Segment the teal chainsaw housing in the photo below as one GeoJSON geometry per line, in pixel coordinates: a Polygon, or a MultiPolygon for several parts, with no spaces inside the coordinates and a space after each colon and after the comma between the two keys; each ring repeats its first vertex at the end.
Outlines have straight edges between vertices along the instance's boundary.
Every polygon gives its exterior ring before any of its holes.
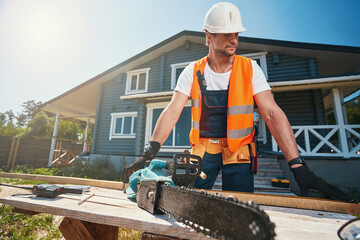
{"type": "Polygon", "coordinates": [[[168,169],[166,161],[162,160],[153,159],[150,163],[149,166],[139,170],[132,174],[129,179],[129,186],[126,190],[126,194],[129,199],[136,199],[138,188],[138,183],[144,181],[148,180],[152,180],[161,181],[167,183],[171,186],[175,185],[171,178],[167,177],[165,173],[164,174],[163,169],[168,169]]]}

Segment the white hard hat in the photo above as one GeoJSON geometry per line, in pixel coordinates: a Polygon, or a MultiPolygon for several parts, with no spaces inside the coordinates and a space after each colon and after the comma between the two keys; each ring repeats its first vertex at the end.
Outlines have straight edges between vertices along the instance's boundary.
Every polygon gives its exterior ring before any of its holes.
{"type": "Polygon", "coordinates": [[[227,2],[221,2],[213,5],[207,13],[205,17],[202,31],[206,30],[211,33],[231,33],[242,32],[246,30],[243,26],[240,13],[238,9],[234,4],[227,2]]]}

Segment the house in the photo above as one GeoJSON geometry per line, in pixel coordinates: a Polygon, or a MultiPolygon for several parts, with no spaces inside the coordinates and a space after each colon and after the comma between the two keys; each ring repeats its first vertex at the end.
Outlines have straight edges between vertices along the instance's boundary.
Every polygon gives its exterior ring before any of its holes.
{"type": "MultiPolygon", "coordinates": [[[[356,169],[360,169],[360,125],[349,125],[344,111],[343,98],[360,89],[360,47],[353,47],[294,42],[244,37],[239,37],[239,44],[237,54],[256,60],[264,72],[272,89],[276,101],[286,114],[294,130],[301,154],[308,159],[308,164],[320,176],[333,183],[360,188],[360,179],[356,169]],[[336,118],[336,125],[327,125],[326,111],[332,107],[336,118]]],[[[159,115],[169,102],[179,74],[189,63],[206,55],[209,51],[205,45],[205,34],[200,32],[183,31],[123,62],[44,104],[42,109],[49,112],[57,113],[57,120],[61,116],[71,117],[82,120],[95,123],[90,158],[109,156],[113,162],[118,162],[125,158],[128,163],[142,153],[145,143],[149,140],[159,115]]],[[[177,124],[162,147],[158,156],[165,158],[190,147],[188,136],[190,128],[190,101],[186,105],[177,124]]],[[[256,107],[255,114],[259,121],[259,149],[265,153],[280,152],[256,107]]],[[[285,161],[279,157],[285,176],[291,176],[285,161]]]]}

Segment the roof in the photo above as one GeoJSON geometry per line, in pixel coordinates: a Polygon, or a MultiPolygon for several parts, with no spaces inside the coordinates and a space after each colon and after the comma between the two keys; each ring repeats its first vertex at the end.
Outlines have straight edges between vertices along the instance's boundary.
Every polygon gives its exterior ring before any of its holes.
{"type": "MultiPolygon", "coordinates": [[[[62,116],[73,117],[82,120],[87,120],[90,115],[92,123],[94,122],[98,103],[98,94],[100,86],[104,83],[119,76],[119,74],[135,68],[142,64],[158,57],[164,52],[168,52],[185,44],[186,40],[194,43],[205,44],[205,34],[202,32],[188,31],[183,31],[130,58],[107,70],[62,94],[48,101],[41,105],[41,109],[46,111],[56,113],[59,109],[62,116]]],[[[341,46],[335,45],[319,44],[295,42],[278,40],[244,37],[239,36],[239,46],[243,49],[250,49],[254,51],[262,51],[292,54],[298,56],[322,58],[326,61],[333,54],[337,55],[336,59],[340,62],[344,59],[357,59],[352,63],[360,65],[360,47],[341,46]]]]}

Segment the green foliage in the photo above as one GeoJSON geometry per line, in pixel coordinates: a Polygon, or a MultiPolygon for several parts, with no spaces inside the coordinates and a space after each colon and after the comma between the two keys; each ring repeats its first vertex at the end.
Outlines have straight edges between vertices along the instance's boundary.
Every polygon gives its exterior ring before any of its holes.
{"type": "Polygon", "coordinates": [[[16,167],[15,168],[11,170],[11,172],[18,173],[34,174],[41,175],[57,175],[57,173],[61,170],[58,168],[44,168],[46,167],[40,168],[34,168],[28,165],[16,165],[16,167]]]}
{"type": "Polygon", "coordinates": [[[79,160],[75,161],[72,165],[60,167],[46,168],[33,168],[26,165],[18,165],[10,172],[42,175],[65,176],[74,177],[94,179],[109,180],[115,181],[116,180],[120,180],[120,174],[116,172],[113,165],[106,156],[105,158],[98,158],[94,159],[93,163],[91,164],[87,161],[83,161],[79,160]]]}
{"type": "Polygon", "coordinates": [[[36,114],[40,112],[40,107],[42,104],[42,102],[41,101],[37,102],[35,100],[32,100],[25,102],[21,105],[24,109],[23,108],[22,114],[21,112],[17,118],[18,123],[19,121],[19,125],[25,125],[25,123],[31,120],[35,117],[36,114]]]}
{"type": "Polygon", "coordinates": [[[5,184],[18,185],[35,185],[40,184],[45,182],[43,181],[39,181],[27,180],[16,178],[4,178],[0,177],[0,182],[5,184]]]}
{"type": "MultiPolygon", "coordinates": [[[[53,128],[55,121],[55,116],[50,113],[46,113],[40,110],[40,106],[42,105],[42,102],[36,102],[34,99],[29,101],[25,102],[21,105],[23,108],[22,112],[15,115],[12,110],[7,111],[4,113],[0,113],[0,135],[4,136],[45,137],[51,137],[53,132],[53,128]],[[16,119],[16,125],[14,123],[16,119]]],[[[74,121],[61,119],[59,122],[57,138],[76,140],[81,140],[85,135],[86,126],[83,121],[82,124],[76,120],[74,121]]],[[[93,129],[93,124],[91,124],[89,129],[88,136],[88,141],[91,142],[93,129]]]]}
{"type": "Polygon", "coordinates": [[[346,105],[346,111],[348,116],[348,120],[349,124],[360,124],[360,101],[358,100],[356,100],[346,105]]]}
{"type": "Polygon", "coordinates": [[[123,228],[119,228],[119,232],[118,239],[121,240],[140,240],[142,232],[130,229],[123,228]]]}
{"type": "Polygon", "coordinates": [[[24,132],[24,137],[39,136],[46,136],[50,137],[52,133],[52,129],[51,120],[47,115],[45,112],[41,111],[35,115],[32,120],[29,121],[27,127],[25,134],[24,132]]]}
{"type": "Polygon", "coordinates": [[[58,173],[56,173],[57,175],[73,177],[87,178],[92,179],[110,180],[114,181],[120,179],[120,175],[115,171],[113,165],[108,158],[96,158],[91,165],[88,161],[77,161],[71,165],[66,167],[60,168],[58,173]]]}
{"type": "Polygon", "coordinates": [[[20,240],[25,239],[39,239],[36,234],[40,231],[46,231],[46,234],[40,239],[45,240],[55,239],[59,239],[63,236],[61,233],[53,223],[53,216],[46,214],[41,214],[30,216],[24,214],[16,213],[12,212],[13,207],[8,206],[4,206],[3,210],[0,214],[0,234],[1,238],[4,237],[4,239],[20,240]]]}
{"type": "Polygon", "coordinates": [[[63,120],[59,122],[58,130],[58,134],[57,137],[60,138],[76,140],[77,140],[81,139],[79,138],[81,130],[81,127],[79,123],[76,123],[68,121],[63,120]]]}
{"type": "Polygon", "coordinates": [[[8,122],[1,126],[0,127],[0,135],[3,136],[11,136],[9,137],[15,136],[24,132],[24,130],[15,126],[13,123],[14,122],[8,122]]]}
{"type": "MultiPolygon", "coordinates": [[[[360,101],[358,100],[353,101],[353,102],[346,104],[346,111],[349,125],[350,124],[360,124],[360,101]]],[[[330,125],[335,125],[336,123],[334,111],[333,107],[329,107],[331,108],[327,109],[327,123],[330,125]]]]}

